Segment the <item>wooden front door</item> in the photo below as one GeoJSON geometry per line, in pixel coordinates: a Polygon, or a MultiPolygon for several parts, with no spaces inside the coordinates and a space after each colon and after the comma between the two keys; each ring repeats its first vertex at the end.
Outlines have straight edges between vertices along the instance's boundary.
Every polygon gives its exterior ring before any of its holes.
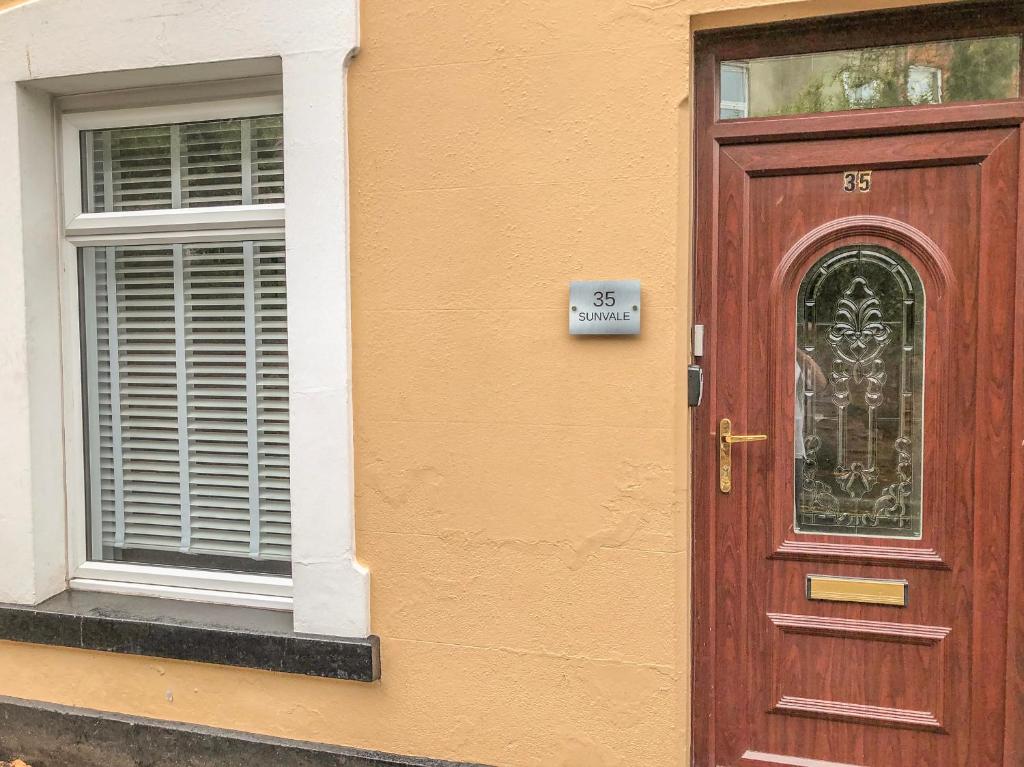
{"type": "Polygon", "coordinates": [[[715,82],[720,61],[750,55],[783,31],[753,37],[717,38],[698,48],[698,214],[695,321],[705,327],[706,393],[694,416],[695,611],[694,762],[703,767],[1004,767],[1024,765],[1021,620],[1022,496],[1024,469],[1024,259],[1021,246],[1022,103],[1018,101],[850,112],[803,117],[718,121],[715,82]],[[722,443],[729,430],[736,435],[766,435],[766,440],[722,443]]]}

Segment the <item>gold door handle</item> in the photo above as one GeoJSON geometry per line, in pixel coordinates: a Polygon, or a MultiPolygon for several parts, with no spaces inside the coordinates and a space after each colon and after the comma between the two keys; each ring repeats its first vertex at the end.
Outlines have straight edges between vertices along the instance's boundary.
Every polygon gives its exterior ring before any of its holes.
{"type": "Polygon", "coordinates": [[[734,444],[752,442],[763,441],[767,440],[767,435],[729,435],[724,437],[724,441],[729,444],[734,444]]]}
{"type": "Polygon", "coordinates": [[[767,440],[767,435],[739,435],[733,434],[731,420],[726,417],[720,420],[719,437],[719,457],[720,479],[720,489],[722,493],[730,493],[732,488],[732,465],[731,456],[733,444],[740,444],[767,440]]]}

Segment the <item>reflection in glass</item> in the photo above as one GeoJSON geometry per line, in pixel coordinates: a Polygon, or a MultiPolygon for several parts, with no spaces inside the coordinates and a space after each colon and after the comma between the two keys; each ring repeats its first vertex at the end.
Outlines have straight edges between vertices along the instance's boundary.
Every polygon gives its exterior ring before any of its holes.
{"type": "Polygon", "coordinates": [[[720,119],[829,112],[845,110],[1016,98],[1020,92],[1021,36],[1007,36],[783,56],[722,63],[720,86],[720,119]],[[736,84],[742,72],[743,92],[739,102],[736,84]]]}
{"type": "Polygon", "coordinates": [[[260,240],[204,244],[118,245],[83,248],[79,250],[86,457],[86,497],[90,560],[288,575],[291,571],[288,346],[284,242],[260,240]]]}
{"type": "Polygon", "coordinates": [[[82,156],[83,210],[88,213],[278,203],[284,202],[283,123],[281,114],[256,117],[83,131],[81,135],[82,156]]]}
{"type": "Polygon", "coordinates": [[[721,114],[724,119],[743,117],[748,117],[749,94],[748,85],[748,70],[745,64],[735,64],[733,65],[723,65],[721,72],[720,90],[721,94],[721,114]]]}
{"type": "Polygon", "coordinates": [[[913,538],[921,535],[921,441],[923,421],[924,289],[914,268],[896,253],[878,246],[851,246],[830,253],[813,266],[800,285],[797,310],[795,433],[796,479],[796,528],[798,532],[913,538]]]}

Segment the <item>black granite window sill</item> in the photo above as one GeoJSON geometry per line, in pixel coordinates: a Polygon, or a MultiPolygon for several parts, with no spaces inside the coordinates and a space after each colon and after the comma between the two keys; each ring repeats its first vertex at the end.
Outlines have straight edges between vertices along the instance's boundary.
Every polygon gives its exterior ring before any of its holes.
{"type": "Polygon", "coordinates": [[[67,591],[35,606],[0,604],[0,640],[4,640],[225,665],[337,679],[371,682],[380,679],[379,638],[338,638],[295,634],[290,613],[253,608],[222,606],[154,598],[71,591],[67,591]]]}

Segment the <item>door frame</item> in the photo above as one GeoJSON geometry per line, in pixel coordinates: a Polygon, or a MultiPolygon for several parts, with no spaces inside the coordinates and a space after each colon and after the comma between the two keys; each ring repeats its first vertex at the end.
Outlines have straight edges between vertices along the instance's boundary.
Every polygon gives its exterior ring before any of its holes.
{"type": "MultiPolygon", "coordinates": [[[[695,222],[692,246],[693,322],[709,329],[701,362],[709,385],[702,404],[692,410],[692,652],[691,763],[714,767],[715,638],[714,634],[715,560],[714,549],[717,445],[716,360],[714,330],[707,322],[712,315],[717,257],[717,148],[742,142],[768,142],[903,134],[974,128],[1020,126],[1024,121],[1024,96],[1009,100],[827,113],[718,121],[718,70],[720,61],[947,39],[1024,34],[1024,4],[1014,0],[987,0],[869,12],[694,33],[694,162],[695,222]]],[[[1011,512],[1024,508],[1024,471],[1014,471],[1010,480],[1010,550],[1022,553],[1010,558],[1008,592],[1006,711],[1003,751],[1006,767],[1011,754],[1024,752],[1024,514],[1011,512]]],[[[1014,386],[1012,432],[1016,455],[1011,458],[1024,470],[1024,386],[1014,386]]],[[[1024,327],[1019,327],[1014,339],[1013,380],[1024,381],[1024,327]]],[[[1017,249],[1016,317],[1024,317],[1024,248],[1017,249]]],[[[1024,159],[1022,155],[1018,200],[1024,201],[1024,159]]],[[[1023,214],[1018,223],[1024,234],[1023,214]]],[[[1022,45],[1022,76],[1024,72],[1024,49],[1022,45]]]]}

